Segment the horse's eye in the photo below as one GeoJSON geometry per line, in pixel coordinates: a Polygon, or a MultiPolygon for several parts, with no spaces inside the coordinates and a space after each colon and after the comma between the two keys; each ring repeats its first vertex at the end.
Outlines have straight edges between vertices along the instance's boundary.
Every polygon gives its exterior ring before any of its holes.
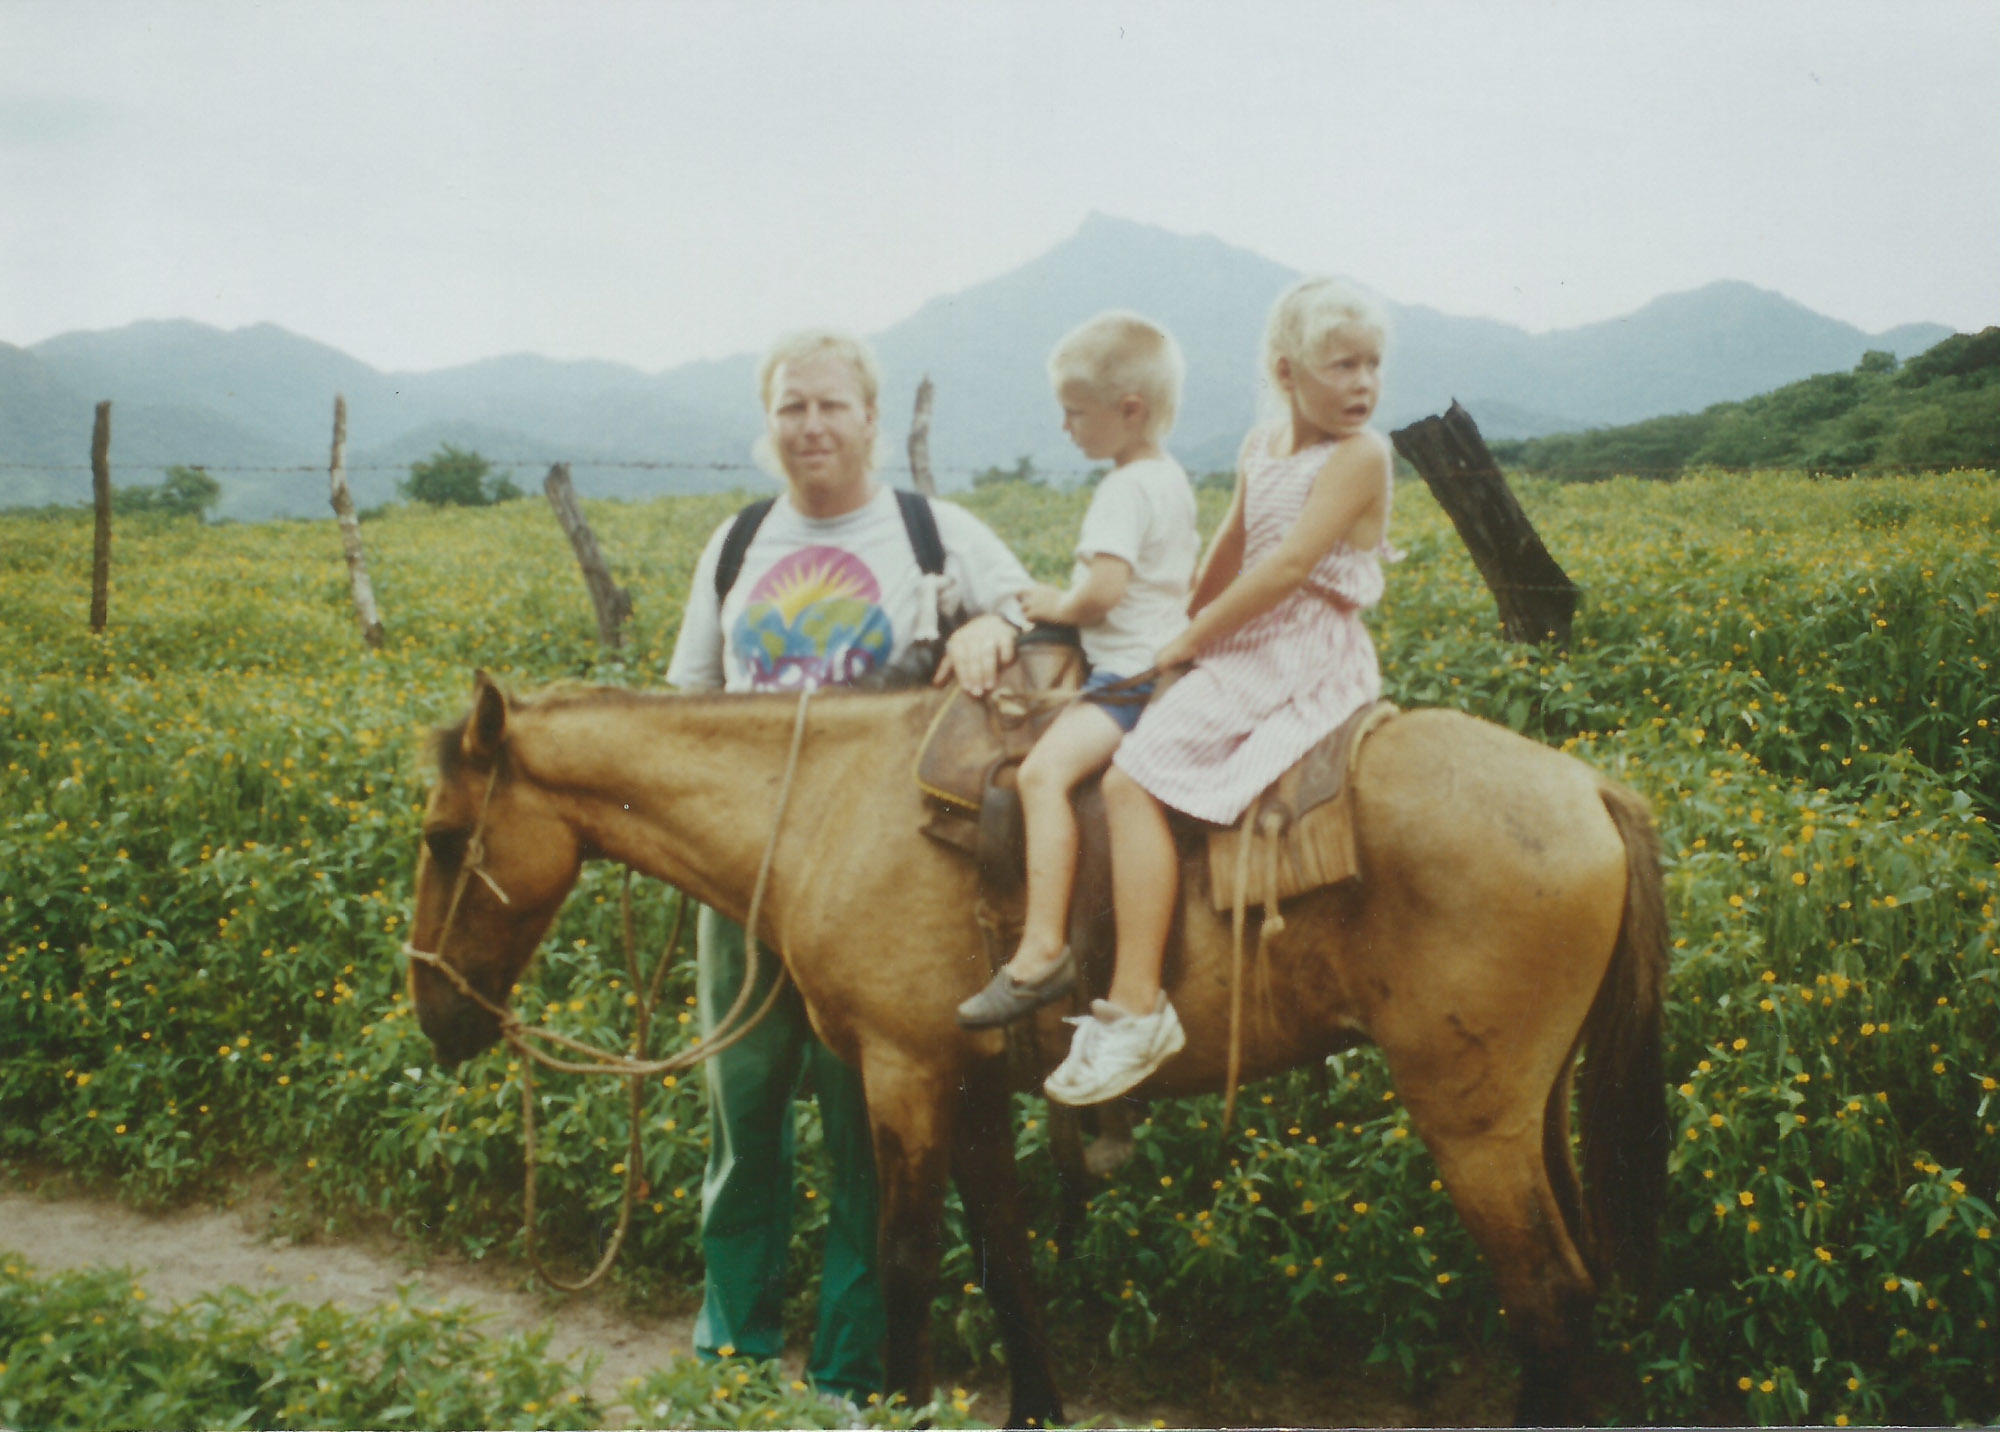
{"type": "Polygon", "coordinates": [[[469,833],[462,829],[441,829],[425,833],[424,837],[433,860],[442,867],[454,867],[459,864],[465,853],[469,833]]]}

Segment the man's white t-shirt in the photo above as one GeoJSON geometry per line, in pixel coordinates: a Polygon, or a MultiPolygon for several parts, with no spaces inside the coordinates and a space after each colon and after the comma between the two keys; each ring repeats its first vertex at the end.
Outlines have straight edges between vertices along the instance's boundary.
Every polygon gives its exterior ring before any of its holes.
{"type": "Polygon", "coordinates": [[[1183,468],[1170,457],[1138,460],[1115,469],[1100,481],[1083,521],[1076,546],[1072,586],[1087,576],[1089,557],[1108,554],[1125,560],[1133,569],[1123,597],[1097,625],[1079,628],[1083,649],[1094,671],[1130,676],[1151,667],[1156,652],[1188,624],[1186,607],[1197,554],[1196,507],[1191,485],[1183,468]]]}
{"type": "MultiPolygon", "coordinates": [[[[848,684],[888,668],[913,641],[928,588],[892,489],[883,484],[863,507],[830,519],[808,518],[781,494],[748,545],[735,583],[718,609],[713,579],[732,517],[715,530],[698,563],[666,680],[675,688],[774,691],[848,684]]],[[[932,499],[931,506],[945,554],[944,608],[982,614],[1030,585],[1028,574],[1004,543],[980,519],[953,503],[932,499]]]]}

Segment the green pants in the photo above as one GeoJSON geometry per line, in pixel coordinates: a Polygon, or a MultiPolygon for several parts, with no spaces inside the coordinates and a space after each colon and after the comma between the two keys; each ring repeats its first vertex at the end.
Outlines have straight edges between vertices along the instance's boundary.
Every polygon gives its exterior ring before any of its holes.
{"type": "MultiPolygon", "coordinates": [[[[860,1076],[814,1036],[799,994],[788,983],[771,1010],[747,1037],[704,1065],[712,1136],[703,1193],[701,1233],[705,1263],[704,1300],[693,1331],[697,1354],[715,1357],[725,1348],[755,1359],[774,1359],[782,1353],[784,1278],[794,1202],[794,1100],[804,1079],[818,1099],[832,1178],[817,1325],[806,1373],[818,1387],[861,1401],[882,1387],[885,1315],[876,1272],[877,1196],[872,1141],[860,1076]]],[[[711,1032],[739,993],[745,966],[742,927],[704,907],[697,922],[698,1004],[704,1036],[711,1032]]],[[[754,1012],[782,967],[774,953],[759,958],[759,981],[744,1014],[754,1012]]]]}

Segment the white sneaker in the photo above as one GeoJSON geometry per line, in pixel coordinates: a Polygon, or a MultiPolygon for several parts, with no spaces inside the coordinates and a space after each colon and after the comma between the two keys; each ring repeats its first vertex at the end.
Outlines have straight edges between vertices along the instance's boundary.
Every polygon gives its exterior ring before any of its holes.
{"type": "Polygon", "coordinates": [[[1068,1057],[1046,1078],[1044,1092],[1050,1100],[1075,1107],[1100,1103],[1123,1094],[1151,1075],[1165,1060],[1185,1047],[1185,1034],[1176,1013],[1162,991],[1151,1014],[1136,1016],[1105,1000],[1094,1000],[1091,1015],[1066,1020],[1077,1028],[1068,1057]]]}

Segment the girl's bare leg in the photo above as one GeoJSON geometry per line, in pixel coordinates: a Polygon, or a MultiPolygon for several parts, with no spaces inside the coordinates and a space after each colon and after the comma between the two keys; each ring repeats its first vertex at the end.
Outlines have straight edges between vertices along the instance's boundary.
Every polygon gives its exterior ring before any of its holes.
{"type": "Polygon", "coordinates": [[[1026,833],[1027,883],[1023,934],[1006,971],[1019,983],[1037,983],[1058,963],[1065,941],[1078,838],[1070,795],[1076,785],[1108,764],[1123,735],[1115,721],[1093,702],[1078,702],[1065,711],[1039,739],[1017,773],[1026,833]]]}
{"type": "Polygon", "coordinates": [[[1108,999],[1130,1014],[1147,1016],[1155,1011],[1164,953],[1178,891],[1178,857],[1164,808],[1152,795],[1114,766],[1105,776],[1102,787],[1109,820],[1113,871],[1113,893],[1117,927],[1116,968],[1108,999]]]}

